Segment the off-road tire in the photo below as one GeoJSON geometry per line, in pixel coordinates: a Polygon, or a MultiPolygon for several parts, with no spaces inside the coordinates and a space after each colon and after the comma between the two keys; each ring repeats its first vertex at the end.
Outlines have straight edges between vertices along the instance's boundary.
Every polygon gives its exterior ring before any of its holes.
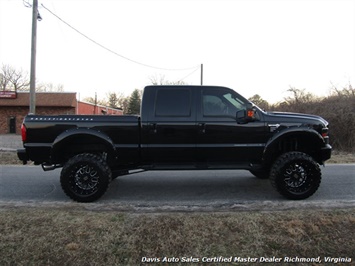
{"type": "Polygon", "coordinates": [[[273,187],[282,195],[289,199],[298,200],[308,198],[316,192],[321,182],[321,171],[317,162],[314,161],[311,156],[301,152],[289,152],[282,155],[276,160],[271,169],[270,176],[270,180],[273,187]]]}
{"type": "Polygon", "coordinates": [[[80,202],[92,202],[100,198],[106,191],[111,181],[112,175],[111,170],[102,156],[88,153],[82,153],[84,154],[79,154],[69,159],[62,169],[60,178],[61,186],[66,195],[75,201],[80,202]]]}

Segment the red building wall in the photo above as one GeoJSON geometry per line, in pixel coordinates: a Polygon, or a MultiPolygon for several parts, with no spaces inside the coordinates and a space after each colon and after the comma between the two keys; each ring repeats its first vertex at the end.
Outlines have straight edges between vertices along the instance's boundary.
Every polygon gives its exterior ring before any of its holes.
{"type": "MultiPolygon", "coordinates": [[[[76,100],[76,93],[38,93],[35,98],[37,98],[36,115],[71,115],[75,114],[82,115],[123,115],[123,111],[120,109],[116,109],[98,105],[82,102],[76,100]]],[[[29,96],[28,92],[23,92],[21,93],[14,94],[14,97],[7,97],[7,94],[0,95],[0,134],[14,133],[18,134],[22,133],[20,129],[24,118],[29,113],[29,96]]]]}
{"type": "MultiPolygon", "coordinates": [[[[6,107],[0,106],[0,134],[5,134],[12,133],[21,134],[21,127],[24,117],[28,114],[29,108],[27,107],[6,107]],[[10,128],[12,123],[14,124],[14,128],[10,128]],[[10,131],[13,130],[13,132],[10,131]]],[[[69,107],[36,107],[36,115],[46,115],[71,114],[75,114],[75,108],[69,107]]]]}
{"type": "Polygon", "coordinates": [[[77,110],[77,114],[84,115],[123,115],[123,111],[119,109],[115,109],[113,108],[96,105],[96,106],[91,103],[82,102],[78,101],[77,110]]]}

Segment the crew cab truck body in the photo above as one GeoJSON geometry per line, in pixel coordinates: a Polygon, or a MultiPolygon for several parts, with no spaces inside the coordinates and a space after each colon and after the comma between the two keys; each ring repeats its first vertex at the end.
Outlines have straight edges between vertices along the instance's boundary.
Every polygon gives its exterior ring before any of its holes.
{"type": "Polygon", "coordinates": [[[318,189],[321,179],[319,164],[323,164],[331,155],[328,134],[328,123],[320,117],[312,115],[285,113],[265,112],[231,89],[217,86],[147,86],[144,90],[140,116],[98,116],[76,115],[45,116],[29,115],[25,118],[22,128],[23,149],[18,149],[18,157],[25,163],[30,160],[48,170],[63,167],[60,179],[63,190],[71,199],[82,202],[88,202],[96,200],[104,194],[113,178],[126,174],[135,169],[150,170],[211,169],[245,169],[251,171],[258,178],[270,178],[272,185],[284,196],[291,199],[303,199],[309,197],[318,189]]]}

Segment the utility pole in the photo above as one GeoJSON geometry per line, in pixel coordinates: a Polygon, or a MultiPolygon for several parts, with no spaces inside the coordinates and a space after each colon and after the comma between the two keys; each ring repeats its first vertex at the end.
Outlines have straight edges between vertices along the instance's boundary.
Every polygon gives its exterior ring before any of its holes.
{"type": "Polygon", "coordinates": [[[33,4],[32,6],[33,10],[32,15],[32,28],[31,49],[31,58],[30,79],[30,106],[29,113],[34,114],[35,114],[36,104],[36,93],[35,89],[36,85],[36,48],[37,30],[38,8],[38,0],[33,0],[33,4]]]}
{"type": "Polygon", "coordinates": [[[201,64],[201,87],[203,84],[203,64],[201,64]]]}
{"type": "Polygon", "coordinates": [[[97,92],[95,92],[95,100],[94,100],[95,102],[94,105],[95,103],[94,108],[94,115],[98,114],[97,113],[97,92]]]}

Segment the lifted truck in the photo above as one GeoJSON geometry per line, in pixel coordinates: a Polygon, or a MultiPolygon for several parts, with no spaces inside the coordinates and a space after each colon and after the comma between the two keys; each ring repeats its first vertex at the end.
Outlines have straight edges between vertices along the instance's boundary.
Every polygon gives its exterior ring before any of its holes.
{"type": "Polygon", "coordinates": [[[22,126],[22,137],[24,148],[18,150],[18,158],[25,163],[30,160],[37,164],[41,164],[44,170],[52,170],[62,166],[60,178],[62,189],[71,199],[81,202],[91,202],[100,198],[106,191],[112,179],[120,175],[129,174],[132,169],[157,170],[246,169],[259,178],[270,178],[272,186],[286,198],[297,200],[307,198],[315,193],[321,183],[321,173],[319,165],[324,163],[331,155],[328,133],[328,123],[321,117],[312,115],[289,113],[265,112],[231,89],[217,86],[147,86],[144,90],[140,116],[104,116],[70,115],[49,116],[41,115],[27,115],[22,126]]]}

